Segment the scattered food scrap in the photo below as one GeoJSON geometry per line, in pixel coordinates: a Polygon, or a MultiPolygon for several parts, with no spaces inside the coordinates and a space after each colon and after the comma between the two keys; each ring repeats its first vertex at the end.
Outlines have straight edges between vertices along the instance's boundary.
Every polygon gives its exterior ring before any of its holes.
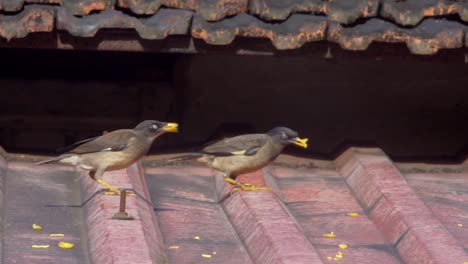
{"type": "Polygon", "coordinates": [[[333,238],[337,236],[333,233],[335,232],[331,232],[329,233],[323,234],[323,237],[328,238],[333,238]]]}
{"type": "Polygon", "coordinates": [[[458,227],[463,227],[463,224],[457,224],[458,227]]]}
{"type": "Polygon", "coordinates": [[[204,258],[210,258],[213,257],[209,254],[202,254],[201,256],[204,258]]]}
{"type": "Polygon", "coordinates": [[[63,249],[70,249],[74,247],[74,245],[75,244],[71,243],[60,241],[58,244],[59,247],[63,249]]]}
{"type": "Polygon", "coordinates": [[[348,247],[348,245],[344,244],[340,244],[337,246],[341,249],[347,249],[348,247]]]}
{"type": "Polygon", "coordinates": [[[168,247],[168,249],[175,250],[179,248],[180,247],[175,245],[173,246],[168,247]]]}
{"type": "Polygon", "coordinates": [[[48,245],[32,245],[32,248],[36,248],[37,249],[41,248],[42,249],[51,247],[48,245]]]}
{"type": "Polygon", "coordinates": [[[358,217],[359,215],[359,213],[355,212],[351,212],[347,213],[347,216],[354,217],[358,217]]]}
{"type": "Polygon", "coordinates": [[[64,234],[50,234],[50,237],[64,237],[64,234]]]}
{"type": "Polygon", "coordinates": [[[32,227],[34,230],[42,230],[42,226],[35,224],[33,224],[32,227]]]}
{"type": "Polygon", "coordinates": [[[196,240],[200,240],[201,239],[200,236],[195,236],[194,239],[196,240]]]}

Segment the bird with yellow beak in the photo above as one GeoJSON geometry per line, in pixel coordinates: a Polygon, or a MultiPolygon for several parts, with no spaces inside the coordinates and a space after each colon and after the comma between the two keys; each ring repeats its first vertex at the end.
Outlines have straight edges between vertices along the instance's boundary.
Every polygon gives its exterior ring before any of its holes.
{"type": "Polygon", "coordinates": [[[307,148],[307,138],[302,139],[298,137],[298,133],[286,127],[277,127],[264,134],[247,134],[221,140],[207,144],[199,151],[186,155],[173,158],[168,162],[173,162],[183,160],[195,160],[219,171],[223,172],[226,181],[236,186],[236,189],[253,191],[269,189],[265,187],[260,187],[246,183],[241,183],[235,180],[238,175],[256,171],[266,166],[275,159],[276,159],[285,147],[292,144],[303,148],[307,148]]]}
{"type": "Polygon", "coordinates": [[[52,162],[58,162],[75,166],[88,170],[91,178],[108,189],[112,192],[120,195],[121,191],[116,187],[103,180],[102,176],[105,171],[119,170],[129,166],[137,161],[148,152],[154,140],[160,136],[168,132],[178,132],[178,123],[168,123],[152,120],[147,120],[142,122],[132,129],[123,129],[110,132],[100,136],[80,141],[66,148],[71,150],[57,157],[42,161],[35,164],[42,164],[52,162]]]}

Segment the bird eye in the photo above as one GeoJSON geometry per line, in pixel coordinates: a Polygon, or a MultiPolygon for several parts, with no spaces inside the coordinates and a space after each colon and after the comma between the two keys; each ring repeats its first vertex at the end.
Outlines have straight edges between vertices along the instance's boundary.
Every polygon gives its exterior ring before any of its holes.
{"type": "Polygon", "coordinates": [[[284,133],[282,133],[281,136],[283,139],[287,139],[287,135],[284,133]]]}
{"type": "Polygon", "coordinates": [[[151,124],[151,129],[156,130],[158,129],[158,126],[154,124],[152,126],[151,124]]]}

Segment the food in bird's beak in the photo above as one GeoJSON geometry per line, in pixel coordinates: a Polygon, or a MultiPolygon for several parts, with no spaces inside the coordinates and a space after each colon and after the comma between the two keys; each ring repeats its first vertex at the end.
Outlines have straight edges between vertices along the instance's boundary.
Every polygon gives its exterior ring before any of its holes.
{"type": "Polygon", "coordinates": [[[298,137],[296,137],[291,140],[293,144],[294,144],[301,147],[306,148],[308,147],[308,143],[307,145],[308,139],[306,138],[302,139],[298,137]]]}
{"type": "Polygon", "coordinates": [[[167,123],[163,128],[164,131],[169,132],[178,132],[178,124],[176,123],[167,123]]]}

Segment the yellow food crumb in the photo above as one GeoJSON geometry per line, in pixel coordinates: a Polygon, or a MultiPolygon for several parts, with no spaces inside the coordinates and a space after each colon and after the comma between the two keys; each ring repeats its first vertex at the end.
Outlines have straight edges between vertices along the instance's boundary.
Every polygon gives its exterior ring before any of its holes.
{"type": "Polygon", "coordinates": [[[337,246],[341,249],[347,249],[348,247],[348,245],[344,244],[340,244],[337,246]]]}
{"type": "Polygon", "coordinates": [[[49,245],[32,245],[32,248],[49,248],[49,245]]]}
{"type": "Polygon", "coordinates": [[[172,246],[168,247],[168,249],[175,250],[179,248],[179,246],[172,246]]]}
{"type": "Polygon", "coordinates": [[[343,257],[343,255],[341,255],[337,254],[336,256],[335,254],[335,258],[342,259],[343,257]]]}
{"type": "Polygon", "coordinates": [[[209,254],[202,254],[201,256],[204,258],[210,258],[213,257],[209,254]]]}
{"type": "Polygon", "coordinates": [[[458,227],[463,227],[463,224],[457,224],[458,227]]]}
{"type": "Polygon", "coordinates": [[[358,217],[359,215],[359,213],[355,212],[351,212],[347,213],[347,216],[354,217],[358,217]]]}
{"type": "Polygon", "coordinates": [[[195,236],[194,239],[196,240],[200,240],[201,239],[200,236],[195,236]]]}
{"type": "Polygon", "coordinates": [[[331,233],[323,234],[323,237],[328,238],[333,238],[337,236],[333,233],[335,232],[329,232],[331,233]]]}
{"type": "Polygon", "coordinates": [[[331,261],[332,259],[332,257],[328,256],[327,255],[327,260],[331,261]]]}
{"type": "Polygon", "coordinates": [[[64,237],[64,234],[50,234],[50,237],[64,237]]]}
{"type": "Polygon", "coordinates": [[[35,230],[42,230],[42,227],[40,225],[34,224],[33,223],[32,228],[35,230]]]}
{"type": "Polygon", "coordinates": [[[334,256],[333,260],[339,260],[339,258],[335,257],[334,256]]]}
{"type": "Polygon", "coordinates": [[[74,244],[72,243],[64,242],[62,241],[58,243],[58,246],[61,248],[66,249],[70,249],[74,247],[74,244]]]}

